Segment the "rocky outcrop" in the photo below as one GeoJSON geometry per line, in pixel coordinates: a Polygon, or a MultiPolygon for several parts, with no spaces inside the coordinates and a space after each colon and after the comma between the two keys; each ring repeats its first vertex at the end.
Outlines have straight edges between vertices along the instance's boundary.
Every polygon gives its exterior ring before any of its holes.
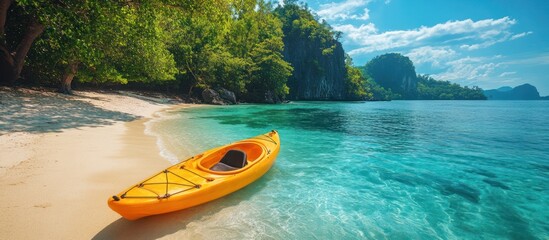
{"type": "Polygon", "coordinates": [[[294,68],[292,76],[288,80],[288,85],[290,89],[288,99],[295,100],[343,100],[346,98],[345,89],[345,79],[346,75],[344,50],[339,42],[333,40],[333,47],[331,52],[323,51],[323,46],[319,40],[312,40],[305,38],[294,39],[291,41],[286,38],[284,40],[285,48],[283,52],[284,59],[290,63],[294,68]]]}
{"type": "Polygon", "coordinates": [[[273,104],[277,103],[281,103],[281,101],[279,97],[271,91],[267,91],[265,94],[265,98],[264,102],[266,103],[273,104]]]}
{"type": "Polygon", "coordinates": [[[538,90],[535,86],[528,84],[524,84],[511,89],[508,87],[504,87],[496,89],[489,90],[485,90],[484,93],[488,100],[537,100],[542,99],[539,94],[538,90]]]}
{"type": "Polygon", "coordinates": [[[219,90],[218,88],[219,97],[226,102],[227,102],[230,104],[237,104],[236,97],[234,93],[234,92],[228,90],[224,88],[220,88],[219,90]]]}
{"type": "Polygon", "coordinates": [[[221,88],[217,91],[216,91],[212,89],[206,89],[202,92],[202,96],[204,103],[208,104],[221,105],[225,105],[236,104],[236,98],[234,93],[226,89],[222,88],[221,88]]]}
{"type": "Polygon", "coordinates": [[[225,105],[225,104],[216,91],[212,89],[205,89],[202,93],[202,97],[204,101],[204,103],[209,104],[221,105],[225,105]]]}
{"type": "Polygon", "coordinates": [[[401,82],[400,89],[404,92],[406,93],[415,92],[417,88],[417,85],[416,74],[412,75],[403,76],[401,82]]]}
{"type": "Polygon", "coordinates": [[[398,53],[388,53],[376,57],[369,61],[364,68],[366,73],[376,82],[382,87],[392,91],[392,93],[397,94],[396,99],[415,99],[417,94],[417,81],[418,81],[413,63],[409,58],[398,53]]]}

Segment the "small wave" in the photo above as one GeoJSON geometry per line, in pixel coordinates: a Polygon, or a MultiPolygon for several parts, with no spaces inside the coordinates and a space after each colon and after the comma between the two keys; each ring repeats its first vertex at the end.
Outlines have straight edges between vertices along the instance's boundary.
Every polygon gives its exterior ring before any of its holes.
{"type": "Polygon", "coordinates": [[[167,113],[162,112],[154,113],[154,118],[153,118],[145,123],[145,134],[156,138],[156,144],[160,151],[159,153],[161,157],[169,161],[170,163],[175,164],[179,162],[177,155],[168,149],[167,145],[163,139],[161,134],[153,130],[154,128],[153,126],[160,123],[160,122],[172,119],[176,119],[178,117],[175,115],[171,115],[167,113]]]}

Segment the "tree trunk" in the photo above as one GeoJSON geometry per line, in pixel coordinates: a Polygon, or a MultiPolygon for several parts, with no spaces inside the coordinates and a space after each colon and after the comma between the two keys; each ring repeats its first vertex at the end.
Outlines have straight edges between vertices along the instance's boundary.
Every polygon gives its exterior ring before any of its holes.
{"type": "Polygon", "coordinates": [[[41,35],[45,28],[45,26],[37,21],[33,20],[28,27],[24,37],[18,45],[14,54],[15,66],[15,70],[14,68],[16,80],[19,76],[23,67],[26,56],[32,45],[32,44],[37,37],[41,35]]]}
{"type": "Polygon", "coordinates": [[[15,78],[15,65],[14,60],[12,56],[9,52],[7,48],[6,48],[0,44],[0,84],[8,84],[12,83],[15,78]]]}
{"type": "Polygon", "coordinates": [[[188,71],[190,72],[193,77],[195,82],[190,85],[188,95],[190,97],[192,96],[192,92],[194,87],[198,82],[199,84],[199,80],[198,78],[194,73],[191,67],[190,66],[189,62],[186,59],[186,63],[188,71]]]}
{"type": "Polygon", "coordinates": [[[7,13],[9,8],[13,1],[14,0],[0,0],[0,43],[1,45],[5,45],[6,44],[5,39],[5,25],[7,17],[7,13]]]}
{"type": "Polygon", "coordinates": [[[60,92],[65,94],[69,94],[71,95],[73,94],[71,86],[72,82],[73,79],[77,72],[78,68],[78,62],[71,62],[67,67],[67,68],[61,80],[60,92]]]}
{"type": "Polygon", "coordinates": [[[7,83],[15,78],[13,70],[14,70],[14,60],[9,51],[6,44],[5,33],[5,25],[7,16],[7,12],[13,0],[0,0],[0,83],[7,83]]]}
{"type": "Polygon", "coordinates": [[[18,79],[24,64],[25,59],[34,41],[45,29],[44,25],[35,20],[31,21],[21,41],[17,46],[14,52],[10,52],[6,42],[5,31],[5,27],[8,10],[13,1],[14,0],[0,0],[0,77],[1,75],[0,82],[9,84],[13,84],[18,79]]]}

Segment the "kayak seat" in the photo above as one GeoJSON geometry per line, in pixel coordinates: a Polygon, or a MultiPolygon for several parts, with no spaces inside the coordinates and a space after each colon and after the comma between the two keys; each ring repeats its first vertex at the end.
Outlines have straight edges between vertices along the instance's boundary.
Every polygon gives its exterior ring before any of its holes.
{"type": "Polygon", "coordinates": [[[236,170],[242,168],[247,165],[246,157],[246,153],[242,151],[238,150],[229,150],[217,164],[210,168],[210,170],[217,171],[229,171],[236,170]]]}

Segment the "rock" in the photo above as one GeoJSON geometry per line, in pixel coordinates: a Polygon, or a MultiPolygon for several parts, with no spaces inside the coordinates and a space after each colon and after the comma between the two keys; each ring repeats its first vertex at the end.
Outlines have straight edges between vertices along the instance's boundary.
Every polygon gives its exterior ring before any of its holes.
{"type": "Polygon", "coordinates": [[[202,93],[202,97],[204,101],[204,103],[208,104],[221,105],[225,105],[225,102],[224,102],[216,91],[212,89],[205,89],[202,93]]]}
{"type": "Polygon", "coordinates": [[[345,73],[346,75],[344,50],[339,42],[334,41],[335,48],[332,54],[326,55],[322,54],[322,43],[318,40],[311,40],[307,36],[291,41],[285,41],[284,58],[287,61],[294,67],[293,75],[288,79],[288,84],[290,91],[288,98],[294,100],[342,100],[346,99],[345,92],[345,73]]]}
{"type": "Polygon", "coordinates": [[[225,102],[229,104],[237,104],[236,98],[234,92],[228,90],[224,88],[220,88],[219,90],[218,88],[219,95],[221,99],[225,102]]]}
{"type": "Polygon", "coordinates": [[[276,103],[280,103],[281,101],[278,96],[271,91],[267,91],[265,94],[265,103],[273,104],[276,103]]]}
{"type": "Polygon", "coordinates": [[[284,48],[283,52],[284,60],[290,63],[294,67],[292,75],[288,80],[287,84],[290,89],[287,99],[296,100],[344,100],[347,98],[345,84],[346,73],[345,62],[345,53],[340,42],[334,39],[327,39],[323,40],[319,38],[305,35],[299,31],[291,31],[284,31],[284,48]],[[325,54],[324,50],[331,46],[331,52],[325,54]]]}

